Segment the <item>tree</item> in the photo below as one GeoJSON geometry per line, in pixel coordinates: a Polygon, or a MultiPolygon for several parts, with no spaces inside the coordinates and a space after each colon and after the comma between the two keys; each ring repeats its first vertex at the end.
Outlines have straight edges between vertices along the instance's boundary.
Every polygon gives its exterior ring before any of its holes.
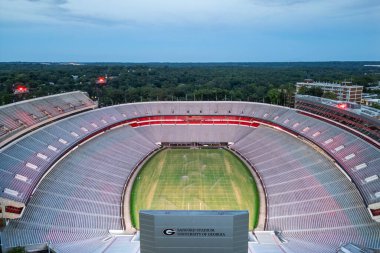
{"type": "Polygon", "coordinates": [[[278,101],[280,100],[280,96],[281,94],[279,90],[280,89],[273,88],[271,89],[267,92],[267,97],[269,97],[270,101],[270,103],[275,104],[277,104],[281,102],[282,101],[278,101]]]}
{"type": "Polygon", "coordinates": [[[329,91],[327,91],[321,96],[324,98],[336,100],[337,99],[337,95],[333,92],[329,91]]]}
{"type": "Polygon", "coordinates": [[[298,94],[304,95],[308,95],[309,93],[309,88],[305,86],[301,86],[298,91],[298,94]]]}
{"type": "Polygon", "coordinates": [[[263,99],[266,94],[267,89],[266,88],[265,86],[257,86],[255,90],[255,93],[259,99],[263,99]]]}
{"type": "Polygon", "coordinates": [[[323,91],[322,88],[313,86],[314,87],[307,88],[309,87],[303,86],[299,88],[298,94],[314,96],[321,97],[323,95],[323,91]]]}
{"type": "Polygon", "coordinates": [[[379,109],[380,111],[380,104],[376,103],[374,103],[370,106],[376,109],[379,109]]]}
{"type": "Polygon", "coordinates": [[[19,247],[12,248],[12,249],[6,252],[10,253],[25,253],[25,249],[24,248],[19,246],[19,247]]]}
{"type": "MultiPolygon", "coordinates": [[[[75,90],[87,91],[91,97],[96,97],[99,92],[93,81],[99,76],[109,74],[109,83],[105,89],[110,89],[102,94],[101,104],[107,105],[125,102],[158,100],[185,100],[186,97],[206,100],[225,99],[256,101],[263,101],[290,106],[294,98],[292,89],[296,82],[301,80],[306,76],[315,80],[322,80],[331,82],[352,79],[354,84],[370,85],[378,82],[378,76],[374,70],[366,69],[366,73],[363,75],[362,63],[352,62],[338,62],[318,63],[240,63],[217,64],[153,64],[149,65],[131,64],[89,64],[78,66],[55,64],[48,65],[20,63],[6,63],[0,64],[0,105],[9,103],[13,101],[12,83],[21,82],[28,84],[31,92],[28,97],[35,97],[75,90]],[[77,75],[78,79],[74,80],[71,75],[77,75]],[[279,95],[272,89],[278,89],[279,95]]],[[[319,89],[309,89],[303,86],[298,93],[316,96],[323,96],[323,92],[319,89]]],[[[371,91],[375,93],[380,91],[371,91]]]]}
{"type": "Polygon", "coordinates": [[[309,91],[310,93],[309,95],[313,96],[320,97],[322,96],[324,92],[323,92],[322,88],[318,87],[311,87],[309,91]]]}

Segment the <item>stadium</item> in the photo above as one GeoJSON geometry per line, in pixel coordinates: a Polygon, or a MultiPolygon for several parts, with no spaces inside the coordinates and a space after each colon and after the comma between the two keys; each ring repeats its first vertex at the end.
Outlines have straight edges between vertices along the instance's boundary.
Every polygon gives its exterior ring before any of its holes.
{"type": "Polygon", "coordinates": [[[321,253],[326,252],[374,252],[380,249],[380,143],[375,139],[346,125],[303,111],[280,106],[261,103],[221,101],[146,102],[117,105],[101,108],[84,93],[77,91],[23,101],[0,107],[0,186],[1,244],[3,253],[19,246],[32,250],[49,248],[58,253],[80,252],[133,253],[140,252],[138,214],[138,209],[221,210],[249,210],[250,214],[248,252],[321,253]]]}

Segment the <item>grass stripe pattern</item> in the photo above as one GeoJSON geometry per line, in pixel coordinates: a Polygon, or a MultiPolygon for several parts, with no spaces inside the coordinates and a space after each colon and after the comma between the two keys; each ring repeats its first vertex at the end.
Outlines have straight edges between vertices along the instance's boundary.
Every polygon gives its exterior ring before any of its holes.
{"type": "Polygon", "coordinates": [[[175,148],[171,149],[164,149],[148,160],[140,171],[134,182],[131,194],[131,217],[133,226],[138,229],[139,227],[138,213],[140,209],[151,210],[248,210],[250,216],[249,229],[253,229],[257,225],[259,210],[259,197],[256,184],[249,170],[241,160],[228,150],[222,149],[202,149],[175,148]]]}

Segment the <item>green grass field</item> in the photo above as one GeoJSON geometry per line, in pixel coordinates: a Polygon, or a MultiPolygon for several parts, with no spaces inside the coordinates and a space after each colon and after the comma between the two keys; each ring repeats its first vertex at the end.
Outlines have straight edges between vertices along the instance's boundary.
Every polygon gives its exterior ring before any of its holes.
{"type": "Polygon", "coordinates": [[[151,158],[144,166],[139,173],[134,182],[131,194],[131,219],[134,227],[139,228],[138,212],[142,209],[161,210],[249,210],[250,220],[249,225],[249,229],[256,227],[258,221],[259,205],[259,197],[255,182],[252,177],[248,169],[241,160],[229,151],[222,149],[164,149],[151,158]]]}

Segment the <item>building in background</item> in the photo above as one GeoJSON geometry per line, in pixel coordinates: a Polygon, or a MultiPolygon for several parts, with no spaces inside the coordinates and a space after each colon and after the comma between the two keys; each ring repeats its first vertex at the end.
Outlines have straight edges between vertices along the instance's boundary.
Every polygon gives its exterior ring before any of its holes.
{"type": "Polygon", "coordinates": [[[378,105],[380,108],[380,99],[379,99],[377,94],[365,93],[363,93],[362,98],[361,104],[368,106],[373,106],[378,105]]]}
{"type": "Polygon", "coordinates": [[[380,105],[380,99],[374,98],[363,98],[362,100],[362,104],[366,105],[367,106],[375,106],[377,104],[379,107],[380,105]]]}
{"type": "Polygon", "coordinates": [[[304,82],[297,82],[296,85],[296,92],[298,93],[301,87],[305,87],[309,88],[316,87],[322,88],[323,92],[332,92],[336,94],[338,100],[342,101],[351,102],[361,103],[363,90],[363,86],[361,86],[353,85],[352,82],[342,82],[341,84],[337,83],[332,83],[316,82],[311,79],[305,79],[304,82]]]}
{"type": "Polygon", "coordinates": [[[380,81],[378,81],[378,85],[377,86],[367,87],[368,90],[375,91],[380,90],[380,81]]]}

